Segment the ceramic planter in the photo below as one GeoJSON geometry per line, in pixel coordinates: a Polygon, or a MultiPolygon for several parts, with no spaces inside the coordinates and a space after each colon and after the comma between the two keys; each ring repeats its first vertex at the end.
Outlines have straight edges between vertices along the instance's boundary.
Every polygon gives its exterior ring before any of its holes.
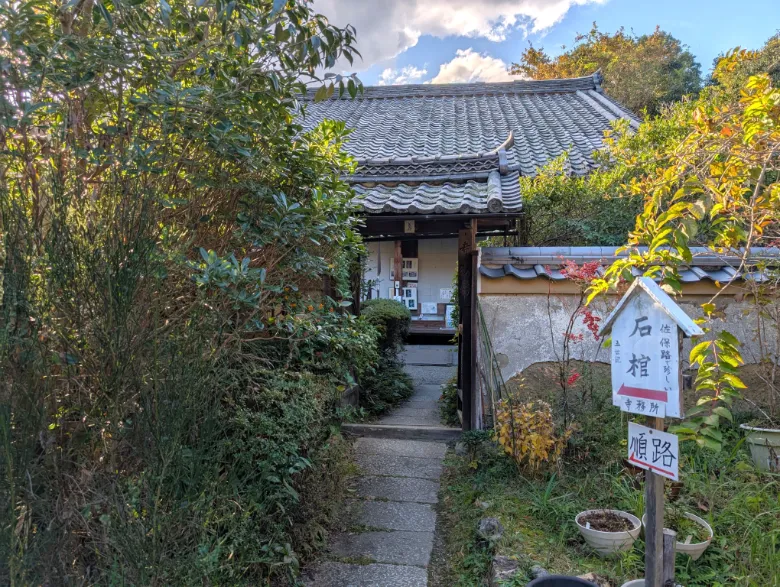
{"type": "Polygon", "coordinates": [[[576,516],[575,521],[580,532],[588,545],[592,548],[602,557],[607,556],[622,551],[629,550],[640,533],[641,529],[641,524],[638,518],[626,512],[615,510],[587,510],[580,513],[576,516]],[[590,514],[605,511],[613,513],[630,521],[633,526],[632,530],[617,532],[607,532],[595,530],[587,527],[584,523],[580,523],[580,518],[590,514]]]}
{"type": "Polygon", "coordinates": [[[757,467],[762,470],[769,471],[780,471],[780,429],[763,428],[750,426],[746,424],[743,424],[739,427],[747,432],[746,441],[749,445],[752,458],[757,467]]]}
{"type": "Polygon", "coordinates": [[[538,578],[526,584],[526,587],[598,587],[593,583],[577,577],[557,575],[548,575],[548,576],[538,578]]]}
{"type": "MultiPolygon", "coordinates": [[[[691,513],[685,513],[684,516],[690,520],[704,527],[709,536],[706,541],[694,543],[687,543],[676,540],[676,552],[688,555],[693,561],[698,560],[710,544],[714,535],[712,527],[703,519],[691,513]]],[[[642,525],[645,526],[646,522],[646,513],[642,518],[642,525]]],[[[682,537],[684,541],[686,537],[682,537]]]]}

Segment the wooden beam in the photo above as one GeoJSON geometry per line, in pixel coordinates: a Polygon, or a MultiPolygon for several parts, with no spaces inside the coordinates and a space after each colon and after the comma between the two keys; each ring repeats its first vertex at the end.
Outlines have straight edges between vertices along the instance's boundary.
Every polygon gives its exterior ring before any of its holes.
{"type": "Polygon", "coordinates": [[[479,393],[477,356],[478,352],[478,299],[477,292],[478,264],[478,251],[475,247],[471,252],[471,299],[470,318],[471,322],[470,329],[471,342],[470,349],[470,372],[471,382],[470,387],[472,391],[471,399],[472,403],[471,409],[472,429],[477,429],[481,428],[481,394],[479,393]]]}
{"type": "Polygon", "coordinates": [[[474,368],[476,348],[474,344],[475,324],[474,301],[476,291],[473,286],[474,282],[474,263],[472,253],[475,249],[475,236],[474,225],[470,224],[468,228],[459,230],[458,251],[458,281],[460,324],[460,344],[459,369],[463,416],[463,430],[471,430],[474,424],[474,384],[476,373],[474,368]]]}
{"type": "MultiPolygon", "coordinates": [[[[391,218],[366,218],[364,226],[360,227],[361,234],[365,237],[378,237],[393,241],[397,238],[417,238],[430,235],[442,238],[455,238],[460,230],[469,227],[472,219],[458,215],[441,215],[437,218],[425,219],[416,219],[415,224],[415,234],[411,235],[404,232],[404,220],[391,218]]],[[[491,229],[502,231],[506,228],[514,228],[514,219],[502,218],[481,218],[479,221],[482,231],[491,229]]]]}
{"type": "MultiPolygon", "coordinates": [[[[398,283],[400,288],[404,287],[403,286],[402,277],[403,276],[402,269],[402,246],[400,240],[395,240],[394,257],[394,281],[398,283]]],[[[400,295],[400,290],[394,290],[394,295],[400,295]]],[[[395,287],[395,282],[392,286],[395,287]]]]}
{"type": "Polygon", "coordinates": [[[663,531],[663,587],[675,587],[675,566],[676,546],[677,532],[670,529],[664,528],[663,531]]]}

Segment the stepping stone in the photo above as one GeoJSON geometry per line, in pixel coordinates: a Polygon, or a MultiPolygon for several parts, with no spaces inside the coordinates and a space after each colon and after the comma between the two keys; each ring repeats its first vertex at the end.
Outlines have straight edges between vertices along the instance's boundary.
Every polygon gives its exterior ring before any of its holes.
{"type": "MultiPolygon", "coordinates": [[[[414,405],[405,405],[393,411],[389,416],[391,418],[405,417],[411,420],[428,421],[433,421],[430,423],[438,423],[440,420],[440,411],[436,408],[421,408],[414,405]]],[[[388,418],[382,418],[379,423],[383,423],[388,418]]]]}
{"type": "MultiPolygon", "coordinates": [[[[391,416],[394,417],[399,416],[422,417],[439,416],[440,410],[436,407],[423,407],[409,403],[405,403],[404,405],[392,411],[391,416]]],[[[430,401],[429,399],[424,401],[430,401]]]]}
{"type": "Polygon", "coordinates": [[[412,399],[408,400],[403,404],[403,408],[414,408],[439,410],[439,405],[438,400],[417,399],[413,397],[412,399]]]}
{"type": "Polygon", "coordinates": [[[362,437],[357,440],[354,446],[354,450],[356,454],[376,454],[443,459],[446,453],[446,444],[442,443],[408,440],[362,437]]]}
{"type": "Polygon", "coordinates": [[[364,498],[386,500],[401,502],[411,502],[437,504],[438,498],[439,483],[426,479],[395,477],[366,476],[356,479],[356,496],[364,498]]]}
{"type": "Polygon", "coordinates": [[[427,366],[405,365],[404,368],[405,372],[410,375],[414,381],[416,386],[423,384],[434,384],[438,385],[448,382],[457,372],[456,366],[427,366]]]}
{"type": "Polygon", "coordinates": [[[443,467],[441,459],[433,459],[392,455],[381,455],[356,453],[355,462],[366,475],[409,477],[439,480],[443,467]]]}
{"type": "Polygon", "coordinates": [[[355,523],[366,527],[419,532],[435,532],[436,514],[431,505],[426,504],[376,501],[356,501],[348,506],[353,514],[355,523]]]}
{"type": "Polygon", "coordinates": [[[454,365],[457,361],[457,349],[452,346],[442,346],[414,345],[412,346],[407,346],[405,351],[401,353],[400,357],[405,365],[442,366],[449,366],[454,365]]]}
{"type": "Polygon", "coordinates": [[[317,565],[309,575],[313,578],[303,583],[310,587],[427,587],[427,572],[424,568],[398,565],[378,564],[359,565],[333,562],[325,562],[317,565]]]}
{"type": "Polygon", "coordinates": [[[428,565],[433,543],[433,532],[383,531],[372,531],[353,534],[341,534],[334,537],[329,548],[330,553],[337,557],[355,559],[367,557],[378,563],[388,563],[424,567],[428,565]]]}

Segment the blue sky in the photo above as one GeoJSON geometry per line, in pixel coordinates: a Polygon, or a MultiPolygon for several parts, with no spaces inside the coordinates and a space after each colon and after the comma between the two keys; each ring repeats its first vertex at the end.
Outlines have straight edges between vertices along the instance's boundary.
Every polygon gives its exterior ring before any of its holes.
{"type": "Polygon", "coordinates": [[[650,33],[657,25],[689,46],[706,75],[716,54],[738,45],[755,50],[780,29],[780,8],[778,0],[746,0],[739,2],[716,0],[361,0],[314,0],[314,7],[340,26],[348,22],[357,27],[358,47],[366,59],[354,66],[364,84],[472,81],[498,81],[506,78],[505,68],[518,58],[529,42],[553,54],[559,53],[562,45],[570,46],[577,32],[587,32],[595,20],[601,30],[613,32],[622,26],[639,34],[650,33]]]}

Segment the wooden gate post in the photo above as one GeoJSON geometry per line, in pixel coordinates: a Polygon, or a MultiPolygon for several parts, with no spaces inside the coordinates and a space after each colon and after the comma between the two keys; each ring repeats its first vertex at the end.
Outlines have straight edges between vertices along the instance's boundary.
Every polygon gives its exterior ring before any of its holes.
{"type": "MultiPolygon", "coordinates": [[[[648,469],[645,475],[645,509],[646,513],[645,536],[645,569],[646,587],[663,587],[663,534],[664,512],[664,478],[648,469]]],[[[657,430],[664,431],[664,419],[648,417],[648,426],[657,430]]]]}
{"type": "Polygon", "coordinates": [[[460,353],[458,369],[461,391],[461,401],[463,413],[463,430],[472,430],[473,414],[472,410],[474,403],[472,391],[472,358],[474,350],[472,343],[472,293],[471,289],[472,279],[472,268],[471,253],[475,248],[475,237],[472,224],[468,227],[458,231],[458,307],[460,314],[460,353]]]}
{"type": "Polygon", "coordinates": [[[472,253],[475,251],[476,221],[472,220],[469,227],[459,231],[458,250],[458,280],[460,327],[460,354],[459,368],[462,402],[462,425],[464,431],[471,430],[474,425],[474,405],[475,401],[474,392],[475,372],[474,368],[476,348],[474,341],[476,332],[475,326],[476,312],[474,297],[476,293],[473,289],[475,275],[473,270],[474,264],[472,253]]]}

